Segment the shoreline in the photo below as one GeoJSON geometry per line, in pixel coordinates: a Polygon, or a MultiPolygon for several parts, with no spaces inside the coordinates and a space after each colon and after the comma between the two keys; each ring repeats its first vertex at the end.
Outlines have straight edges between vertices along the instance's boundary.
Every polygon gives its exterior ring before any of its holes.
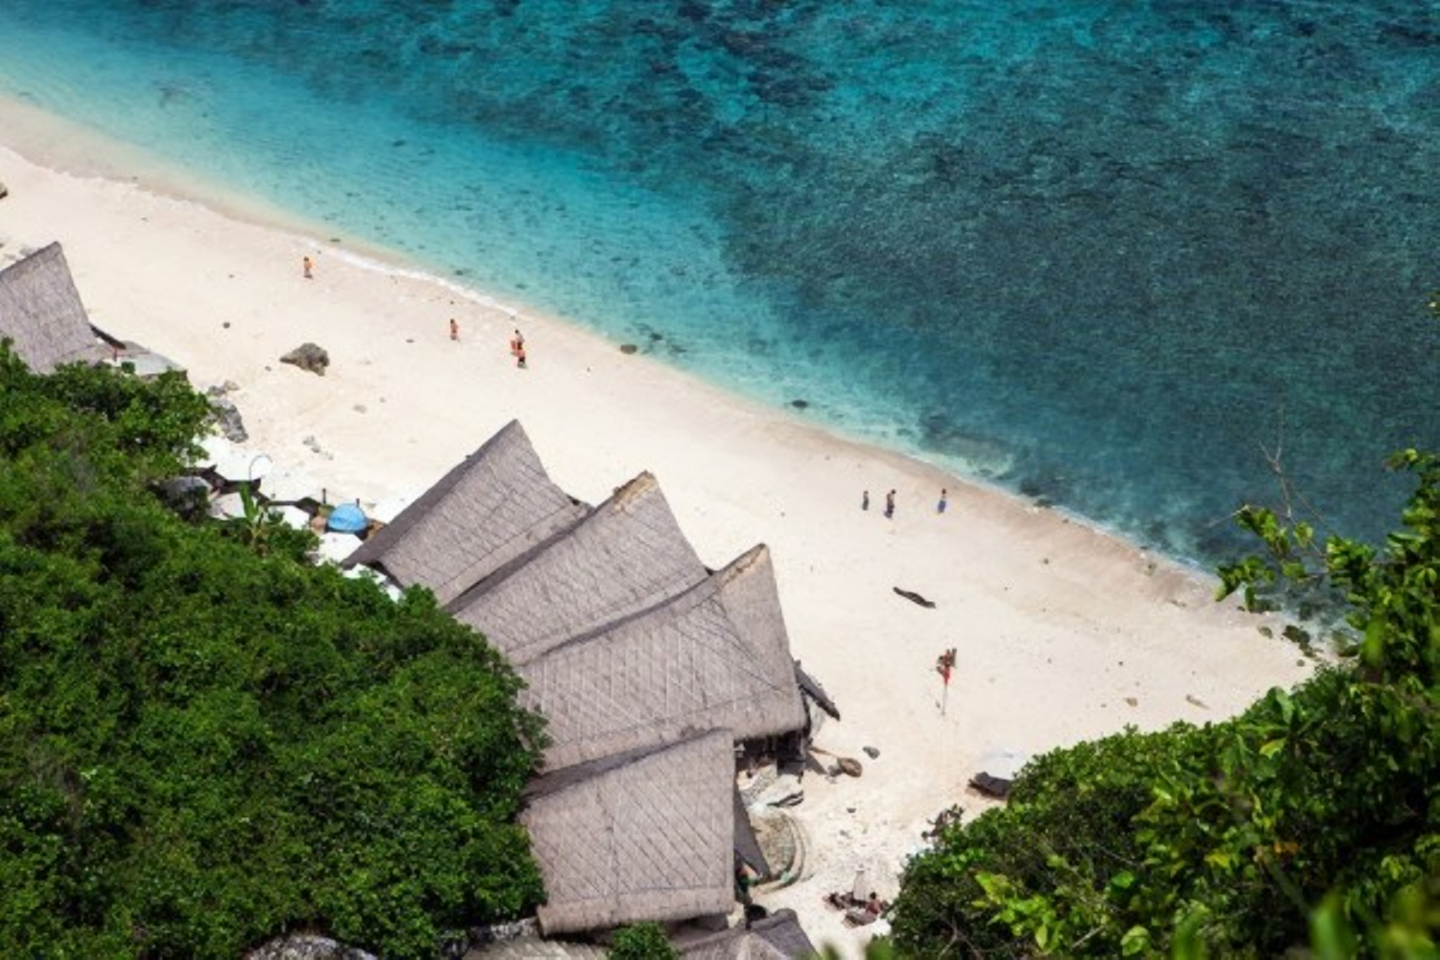
{"type": "Polygon", "coordinates": [[[0,104],[0,176],[12,194],[0,202],[0,260],[59,239],[92,320],[114,336],[139,342],[185,365],[197,390],[229,380],[255,449],[367,502],[420,492],[512,418],[521,420],[552,479],[571,495],[594,504],[644,469],[653,472],[702,562],[717,568],[762,541],[771,548],[793,653],[833,696],[846,719],[822,727],[816,745],[840,757],[878,749],[859,781],[807,776],[804,803],[793,810],[811,836],[813,874],[764,898],[767,907],[794,907],[816,943],[833,942],[852,957],[873,929],[849,930],[820,901],[827,892],[849,888],[858,867],[891,876],[934,814],[957,802],[973,814],[991,806],[964,789],[987,755],[1001,749],[1032,754],[1134,725],[1143,729],[1220,719],[1241,709],[1273,685],[1292,685],[1310,672],[1293,646],[1257,632],[1265,621],[1210,600],[1216,578],[1083,521],[906,455],[843,438],[794,414],[722,390],[655,359],[629,354],[575,324],[513,305],[349,242],[337,245],[254,212],[162,190],[169,177],[125,171],[129,150],[111,151],[103,172],[64,172],[66,149],[79,161],[103,142],[95,135],[65,146],[68,124],[13,101],[0,104]],[[308,339],[330,351],[331,370],[320,378],[279,363],[279,356],[308,339]],[[942,716],[935,656],[958,647],[957,675],[942,716]],[[526,333],[530,369],[515,370],[505,344],[516,324],[526,333]],[[926,610],[893,595],[897,585],[935,600],[926,610]],[[899,491],[895,520],[880,514],[889,489],[899,491]],[[301,276],[301,257],[318,256],[314,280],[301,276]],[[934,509],[941,487],[950,491],[947,511],[934,509]],[[460,323],[459,343],[447,337],[451,317],[460,323]],[[27,111],[27,124],[10,126],[10,113],[27,111]]]}
{"type": "MultiPolygon", "coordinates": [[[[499,296],[442,274],[407,253],[374,242],[344,235],[324,224],[250,194],[236,193],[213,181],[196,176],[136,146],[115,141],[82,124],[43,111],[21,99],[0,95],[0,147],[11,150],[34,165],[83,180],[94,179],[124,184],[184,204],[193,204],[229,220],[282,233],[311,246],[313,253],[400,280],[436,286],[482,310],[546,321],[618,349],[620,345],[576,321],[565,319],[518,298],[499,296]]],[[[654,360],[684,379],[705,385],[733,403],[752,406],[772,417],[789,420],[840,442],[870,451],[872,455],[911,462],[959,486],[978,488],[999,497],[1035,507],[1033,499],[971,472],[961,472],[943,462],[925,458],[923,452],[886,446],[782,406],[767,403],[710,381],[689,370],[654,360]]],[[[1056,503],[1037,507],[1121,541],[1204,579],[1212,576],[1212,570],[1197,557],[1180,555],[1142,544],[1120,530],[1056,503]]],[[[123,338],[123,332],[106,331],[123,338]]]]}

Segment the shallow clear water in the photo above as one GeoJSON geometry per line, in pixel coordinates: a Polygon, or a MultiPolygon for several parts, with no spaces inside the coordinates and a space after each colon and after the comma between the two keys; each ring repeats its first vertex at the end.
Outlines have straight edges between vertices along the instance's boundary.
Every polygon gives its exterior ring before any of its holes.
{"type": "Polygon", "coordinates": [[[1277,498],[1263,448],[1281,444],[1296,487],[1340,531],[1376,538],[1390,527],[1407,486],[1381,474],[1381,459],[1398,446],[1440,447],[1440,326],[1424,309],[1440,274],[1440,3],[1394,0],[1357,3],[1255,2],[1233,10],[1207,0],[1018,0],[1002,5],[950,1],[661,0],[327,0],[258,4],[123,0],[7,0],[0,8],[0,90],[154,151],[191,171],[414,257],[441,274],[552,311],[775,405],[804,400],[806,414],[854,436],[896,448],[1066,507],[1178,556],[1210,563],[1243,545],[1226,518],[1239,503],[1277,498]]]}

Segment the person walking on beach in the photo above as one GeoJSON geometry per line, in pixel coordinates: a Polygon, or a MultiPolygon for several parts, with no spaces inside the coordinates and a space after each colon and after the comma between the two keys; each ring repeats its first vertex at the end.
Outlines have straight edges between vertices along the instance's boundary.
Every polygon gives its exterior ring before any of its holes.
{"type": "Polygon", "coordinates": [[[863,491],[861,505],[862,511],[868,511],[870,503],[868,489],[863,491]]]}
{"type": "Polygon", "coordinates": [[[310,256],[304,255],[302,261],[303,277],[306,279],[313,279],[313,262],[310,256]]]}
{"type": "Polygon", "coordinates": [[[512,354],[516,359],[516,364],[518,368],[527,368],[524,342],[524,338],[520,331],[516,328],[510,345],[512,354]]]}
{"type": "Polygon", "coordinates": [[[459,337],[459,326],[457,320],[451,318],[449,322],[449,336],[452,341],[458,341],[459,337]]]}
{"type": "Polygon", "coordinates": [[[947,508],[948,504],[947,496],[949,492],[945,489],[943,487],[937,505],[937,514],[944,514],[947,508]]]}
{"type": "Polygon", "coordinates": [[[885,517],[889,519],[893,518],[895,510],[895,495],[896,491],[892,489],[886,494],[885,517]]]}

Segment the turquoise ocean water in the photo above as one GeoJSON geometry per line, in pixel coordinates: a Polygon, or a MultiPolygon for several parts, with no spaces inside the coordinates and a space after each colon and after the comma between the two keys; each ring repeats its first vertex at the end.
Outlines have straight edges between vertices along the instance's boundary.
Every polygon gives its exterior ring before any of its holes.
{"type": "Polygon", "coordinates": [[[816,421],[1065,508],[1182,558],[1210,564],[1244,544],[1225,519],[1241,501],[1274,502],[1278,491],[1261,449],[1281,445],[1295,485],[1333,528],[1374,538],[1390,527],[1406,486],[1381,474],[1383,456],[1402,445],[1440,449],[1440,325],[1425,308],[1440,279],[1440,3],[1171,0],[729,0],[267,0],[3,0],[0,4],[0,91],[144,148],[193,174],[404,254],[438,274],[558,314],[762,401],[799,405],[816,421]]]}

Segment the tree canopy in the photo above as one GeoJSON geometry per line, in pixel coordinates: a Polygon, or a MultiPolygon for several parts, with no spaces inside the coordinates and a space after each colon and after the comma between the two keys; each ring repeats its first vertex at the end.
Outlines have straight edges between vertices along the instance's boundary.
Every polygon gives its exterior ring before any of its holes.
{"type": "Polygon", "coordinates": [[[1260,537],[1265,552],[1221,570],[1224,595],[1240,589],[1257,605],[1280,584],[1324,582],[1344,597],[1348,609],[1345,658],[1290,692],[1276,688],[1235,719],[1198,727],[1180,724],[1155,734],[1130,731],[1039,757],[1016,780],[1008,806],[942,829],[932,849],[910,861],[896,908],[894,939],[901,955],[922,957],[1076,955],[1274,956],[1305,947],[1322,956],[1435,956],[1440,917],[1440,595],[1440,459],[1414,450],[1395,455],[1390,465],[1414,473],[1418,487],[1383,550],[1338,536],[1318,545],[1313,529],[1283,524],[1271,511],[1246,507],[1239,521],[1260,537]]]}
{"type": "Polygon", "coordinates": [[[0,344],[0,891],[0,956],[230,957],[282,931],[313,930],[396,957],[433,957],[446,930],[522,915],[543,897],[541,881],[515,813],[543,742],[543,722],[515,705],[519,680],[484,640],[437,609],[428,592],[412,591],[394,603],[373,584],[294,560],[288,552],[259,552],[214,523],[179,517],[156,493],[157,482],[178,472],[208,414],[208,405],[176,374],[145,381],[103,369],[67,368],[50,377],[35,377],[0,344]]]}

